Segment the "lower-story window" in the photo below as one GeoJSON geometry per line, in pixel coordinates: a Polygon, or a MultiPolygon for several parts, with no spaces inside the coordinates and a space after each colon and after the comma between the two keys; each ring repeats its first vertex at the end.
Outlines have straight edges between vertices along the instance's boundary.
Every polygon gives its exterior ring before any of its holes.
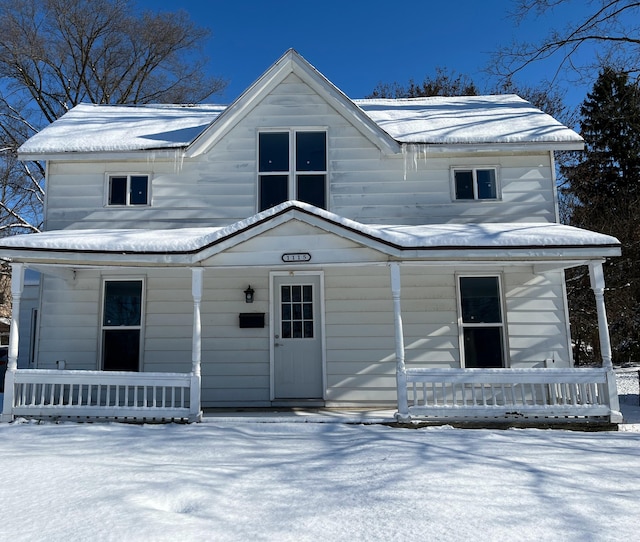
{"type": "Polygon", "coordinates": [[[504,329],[499,276],[467,276],[459,278],[459,286],[461,333],[461,343],[464,367],[471,368],[495,368],[504,366],[504,329]]]}
{"type": "Polygon", "coordinates": [[[140,371],[140,349],[141,345],[143,280],[105,280],[104,285],[102,323],[102,368],[106,371],[140,371]]]}

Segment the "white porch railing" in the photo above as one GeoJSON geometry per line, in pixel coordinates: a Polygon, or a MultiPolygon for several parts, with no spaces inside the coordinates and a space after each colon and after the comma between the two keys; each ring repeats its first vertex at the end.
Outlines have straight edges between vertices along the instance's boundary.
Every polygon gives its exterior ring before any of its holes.
{"type": "Polygon", "coordinates": [[[99,419],[138,422],[199,421],[201,417],[200,406],[200,376],[189,373],[148,373],[59,370],[19,369],[6,372],[3,419],[13,419],[18,416],[37,418],[87,420],[99,419]]]}
{"type": "Polygon", "coordinates": [[[398,418],[404,420],[419,418],[468,420],[473,419],[491,419],[514,420],[541,419],[552,420],[581,418],[606,420],[612,423],[621,422],[614,372],[599,368],[583,369],[532,368],[528,369],[437,369],[413,368],[405,370],[405,375],[398,375],[398,418]]]}

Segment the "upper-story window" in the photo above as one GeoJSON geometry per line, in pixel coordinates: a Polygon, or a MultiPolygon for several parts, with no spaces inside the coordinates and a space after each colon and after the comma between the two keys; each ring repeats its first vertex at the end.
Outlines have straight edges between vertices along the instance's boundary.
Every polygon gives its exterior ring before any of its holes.
{"type": "Polygon", "coordinates": [[[494,200],[499,199],[497,172],[496,168],[490,167],[485,167],[481,168],[453,168],[453,190],[455,200],[494,200]]]}
{"type": "Polygon", "coordinates": [[[327,193],[327,131],[294,131],[272,131],[259,133],[258,156],[258,210],[262,211],[286,201],[295,199],[326,209],[327,193]]]}
{"type": "Polygon", "coordinates": [[[149,205],[149,175],[139,174],[114,174],[108,176],[108,184],[107,205],[114,206],[126,206],[149,205]]]}

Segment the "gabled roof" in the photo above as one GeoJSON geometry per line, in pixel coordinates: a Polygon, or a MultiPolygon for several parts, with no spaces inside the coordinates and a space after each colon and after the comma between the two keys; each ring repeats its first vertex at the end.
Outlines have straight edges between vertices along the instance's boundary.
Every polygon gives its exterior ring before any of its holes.
{"type": "Polygon", "coordinates": [[[400,149],[399,145],[341,91],[292,48],[290,49],[278,60],[255,82],[204,132],[192,144],[187,151],[187,156],[195,156],[203,152],[222,137],[250,111],[254,108],[279,84],[292,73],[296,75],[326,101],[339,113],[352,122],[361,133],[384,151],[397,153],[400,149]]]}
{"type": "Polygon", "coordinates": [[[419,144],[440,147],[465,145],[542,146],[546,149],[582,149],[583,141],[579,135],[516,95],[495,96],[437,97],[393,100],[387,99],[351,100],[294,50],[289,50],[231,105],[155,105],[123,106],[80,104],[24,143],[19,150],[21,159],[40,159],[59,154],[109,152],[142,152],[182,149],[191,157],[204,152],[219,140],[291,73],[295,74],[357,128],[366,137],[384,152],[399,152],[402,144],[419,144]]]}
{"type": "Polygon", "coordinates": [[[0,252],[3,256],[26,262],[88,265],[99,263],[118,266],[137,265],[193,265],[292,220],[297,220],[386,254],[391,259],[435,260],[440,259],[447,262],[488,259],[539,261],[549,259],[561,261],[582,258],[592,259],[620,255],[620,242],[614,237],[560,224],[536,223],[441,224],[413,226],[366,225],[301,202],[289,201],[225,227],[160,230],[61,230],[0,238],[0,252]]]}

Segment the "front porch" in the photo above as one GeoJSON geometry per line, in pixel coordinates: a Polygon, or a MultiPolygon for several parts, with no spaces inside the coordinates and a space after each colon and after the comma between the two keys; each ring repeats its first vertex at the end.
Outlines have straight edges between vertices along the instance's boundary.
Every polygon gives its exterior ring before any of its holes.
{"type": "MultiPolygon", "coordinates": [[[[392,420],[399,423],[411,423],[558,424],[613,424],[622,422],[611,361],[603,296],[604,285],[601,262],[593,262],[590,267],[601,326],[601,349],[603,353],[603,367],[586,369],[543,367],[489,369],[405,367],[405,349],[400,300],[400,264],[389,264],[395,317],[397,404],[392,420]]],[[[194,422],[202,420],[201,395],[201,323],[200,306],[203,284],[203,268],[192,268],[193,323],[192,369],[189,373],[129,372],[54,369],[18,369],[16,365],[18,336],[18,317],[22,287],[23,264],[14,264],[13,296],[15,313],[6,381],[2,420],[10,421],[18,417],[41,419],[108,420],[131,422],[194,422]]],[[[327,412],[350,412],[348,409],[327,409],[327,412]]],[[[375,423],[390,423],[388,417],[375,423]]]]}
{"type": "Polygon", "coordinates": [[[620,421],[604,300],[603,258],[620,255],[617,239],[557,224],[454,224],[411,226],[371,226],[298,202],[287,202],[225,228],[148,231],[142,230],[56,231],[3,239],[3,253],[12,258],[13,311],[2,421],[12,421],[16,416],[139,421],[199,421],[203,406],[275,406],[278,400],[313,399],[329,407],[389,407],[396,401],[398,421],[507,419],[620,421]],[[588,265],[598,316],[602,369],[572,369],[562,270],[588,265]],[[49,275],[48,297],[40,323],[49,345],[47,364],[27,369],[17,368],[20,307],[26,267],[49,275]],[[135,274],[135,319],[104,322],[99,292],[105,276],[129,277],[135,274]],[[122,369],[104,364],[103,335],[128,326],[135,328],[137,352],[150,354],[126,373],[95,368],[122,369]],[[248,299],[237,296],[238,285],[252,284],[259,294],[250,312],[259,315],[257,326],[242,325],[248,299]],[[307,380],[288,389],[283,384],[299,372],[307,380]],[[204,338],[201,312],[205,275],[207,279],[204,338]],[[473,340],[474,354],[465,359],[466,331],[473,340]],[[68,370],[53,365],[66,355],[73,357],[68,370]],[[563,369],[544,366],[548,359],[557,359],[563,369]],[[463,303],[480,311],[464,316],[463,303]],[[150,299],[143,319],[143,290],[150,299]],[[401,267],[407,291],[401,296],[401,267]],[[315,360],[302,370],[300,360],[315,360]],[[84,329],[83,340],[75,340],[79,329],[84,329]],[[403,315],[408,319],[406,345],[403,315]],[[88,315],[72,313],[86,307],[88,315]]]}

